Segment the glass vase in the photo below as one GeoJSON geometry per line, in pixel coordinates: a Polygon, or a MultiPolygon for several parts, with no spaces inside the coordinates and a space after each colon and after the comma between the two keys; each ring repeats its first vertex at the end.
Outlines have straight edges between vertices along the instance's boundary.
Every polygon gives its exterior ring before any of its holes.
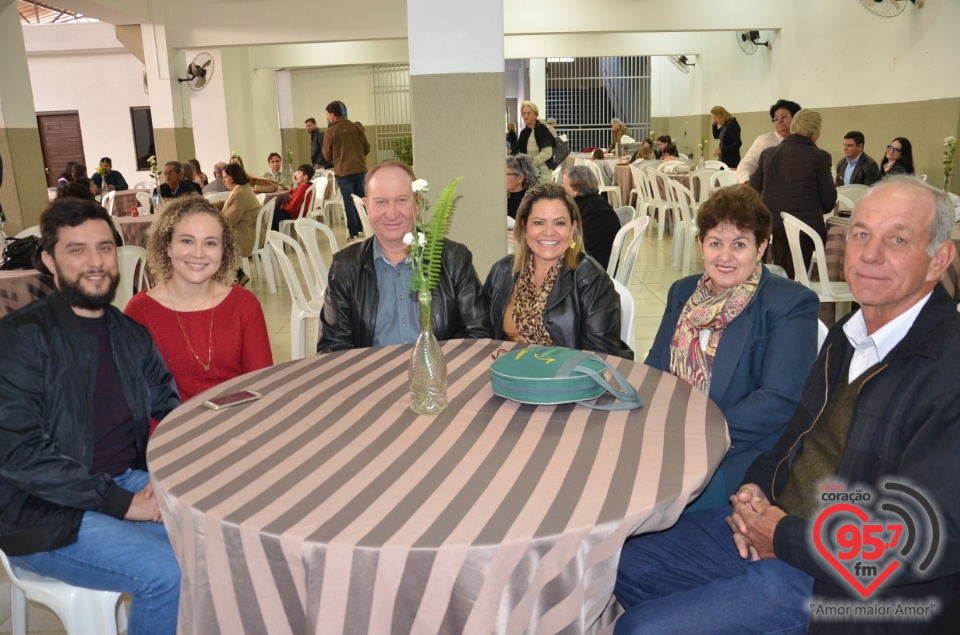
{"type": "Polygon", "coordinates": [[[412,353],[409,365],[409,381],[411,400],[411,409],[418,414],[439,414],[447,409],[447,369],[440,345],[432,332],[431,323],[431,293],[421,291],[419,297],[421,312],[420,332],[412,353]]]}

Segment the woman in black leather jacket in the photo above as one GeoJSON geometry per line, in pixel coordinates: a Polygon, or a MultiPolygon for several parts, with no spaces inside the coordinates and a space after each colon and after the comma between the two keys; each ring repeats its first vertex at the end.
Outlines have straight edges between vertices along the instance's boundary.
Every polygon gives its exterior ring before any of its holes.
{"type": "Polygon", "coordinates": [[[493,338],[540,345],[557,346],[618,355],[631,359],[632,351],[620,341],[621,313],[619,295],[601,265],[584,253],[580,214],[575,202],[561,186],[550,183],[531,186],[518,211],[514,233],[517,245],[516,254],[508,256],[494,264],[482,289],[488,308],[486,328],[493,338]]]}

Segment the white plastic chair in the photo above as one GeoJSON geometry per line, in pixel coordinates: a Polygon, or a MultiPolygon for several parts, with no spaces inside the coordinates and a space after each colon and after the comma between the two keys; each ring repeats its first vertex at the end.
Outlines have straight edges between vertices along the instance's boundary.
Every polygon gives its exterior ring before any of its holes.
{"type": "Polygon", "coordinates": [[[711,193],[710,178],[719,170],[711,168],[704,168],[695,171],[690,174],[690,189],[695,195],[695,202],[698,207],[709,198],[711,193]]]}
{"type": "Polygon", "coordinates": [[[676,214],[672,191],[671,180],[664,174],[658,170],[646,172],[650,181],[651,193],[654,200],[654,206],[658,213],[658,240],[662,240],[665,226],[665,218],[668,210],[674,218],[676,214]]]}
{"type": "Polygon", "coordinates": [[[279,279],[279,274],[275,272],[273,266],[272,253],[265,240],[261,246],[261,237],[264,231],[269,230],[272,225],[273,216],[276,199],[273,199],[261,208],[257,216],[254,246],[251,256],[242,258],[242,267],[249,275],[250,269],[250,259],[252,259],[258,276],[264,276],[267,280],[269,292],[275,294],[279,279]]]}
{"type": "Polygon", "coordinates": [[[723,162],[719,160],[707,160],[704,162],[706,168],[714,169],[719,170],[729,170],[729,166],[728,166],[723,162]]]}
{"type": "Polygon", "coordinates": [[[948,196],[953,204],[956,211],[956,218],[957,222],[960,222],[960,196],[956,195],[951,192],[945,192],[948,196]]]}
{"type": "Polygon", "coordinates": [[[796,281],[817,293],[821,302],[853,302],[854,298],[847,283],[843,282],[831,282],[828,275],[827,264],[824,246],[819,234],[808,225],[789,213],[781,212],[793,260],[796,281]],[[819,281],[812,282],[804,265],[800,242],[800,232],[810,237],[814,244],[814,259],[819,275],[819,281]]]}
{"type": "Polygon", "coordinates": [[[723,187],[735,185],[738,183],[736,174],[732,171],[725,170],[714,173],[710,178],[710,184],[712,191],[723,187]]]}
{"type": "Polygon", "coordinates": [[[339,207],[345,225],[346,223],[346,215],[344,202],[341,189],[332,170],[327,176],[331,189],[332,197],[323,199],[321,209],[321,213],[324,219],[329,223],[333,223],[333,218],[327,214],[327,209],[331,207],[339,207]]]}
{"type": "Polygon", "coordinates": [[[693,245],[698,232],[696,224],[696,218],[698,210],[692,191],[681,183],[673,180],[667,179],[674,191],[674,200],[679,220],[674,236],[673,249],[673,265],[680,267],[682,262],[682,272],[684,276],[689,274],[691,257],[693,252],[693,245]]]}
{"type": "Polygon", "coordinates": [[[603,175],[600,167],[596,161],[590,160],[585,162],[598,181],[598,189],[601,195],[606,194],[611,207],[618,208],[623,205],[621,198],[620,189],[618,185],[604,185],[603,175]]]}
{"type": "Polygon", "coordinates": [[[620,222],[621,228],[631,221],[636,219],[638,215],[637,211],[632,205],[626,205],[615,210],[619,218],[620,222]]]}
{"type": "Polygon", "coordinates": [[[818,319],[818,334],[817,338],[818,354],[822,347],[824,342],[828,334],[829,330],[826,326],[822,321],[818,319]]]}
{"type": "Polygon", "coordinates": [[[138,190],[142,189],[152,191],[156,185],[153,180],[143,181],[136,183],[133,187],[133,189],[138,190]]]}
{"type": "Polygon", "coordinates": [[[639,215],[648,215],[652,204],[647,190],[645,186],[646,178],[645,174],[642,169],[638,166],[630,164],[630,169],[633,180],[634,187],[630,190],[628,204],[633,204],[635,196],[636,202],[635,206],[639,215]]]}
{"type": "Polygon", "coordinates": [[[855,205],[865,193],[869,190],[869,186],[861,184],[851,184],[849,185],[844,185],[837,188],[838,195],[843,195],[851,201],[855,205]]]}
{"type": "Polygon", "coordinates": [[[11,623],[13,635],[26,635],[27,601],[45,605],[56,614],[63,624],[67,635],[115,635],[127,628],[127,617],[125,607],[119,603],[121,596],[119,592],[100,591],[73,586],[58,580],[39,575],[13,566],[4,553],[0,550],[0,562],[11,582],[11,623]]]}
{"type": "Polygon", "coordinates": [[[152,204],[152,200],[150,194],[146,192],[137,192],[135,195],[140,207],[144,209],[143,214],[149,214],[153,213],[152,204]]]}
{"type": "MultiPolygon", "coordinates": [[[[299,211],[298,218],[305,218],[304,212],[309,210],[316,192],[316,184],[312,183],[307,189],[299,211]]],[[[284,234],[292,238],[293,238],[292,231],[296,219],[292,219],[290,220],[282,220],[279,224],[279,231],[284,234]]]]}
{"type": "Polygon", "coordinates": [[[609,276],[625,285],[628,285],[633,272],[642,239],[650,221],[650,216],[641,216],[625,225],[617,232],[612,245],[610,259],[608,263],[607,272],[609,276]],[[626,237],[633,231],[633,235],[626,251],[626,257],[620,262],[623,251],[623,247],[626,237]]]}
{"type": "Polygon", "coordinates": [[[351,194],[352,199],[360,219],[364,235],[367,237],[373,236],[372,228],[369,222],[369,218],[364,204],[362,199],[355,194],[351,194]]]}
{"type": "Polygon", "coordinates": [[[257,199],[261,206],[264,206],[266,203],[266,193],[259,193],[255,195],[257,199]]]}
{"type": "Polygon", "coordinates": [[[212,203],[224,201],[229,197],[230,193],[229,190],[225,192],[209,192],[203,195],[206,200],[212,203]]]}
{"type": "Polygon", "coordinates": [[[29,236],[35,236],[39,238],[41,235],[39,224],[26,228],[14,236],[14,238],[23,238],[29,236]]]}
{"type": "Polygon", "coordinates": [[[329,242],[332,255],[339,250],[336,239],[332,231],[328,226],[311,219],[301,218],[294,222],[298,237],[304,248],[313,270],[318,286],[325,286],[328,276],[328,271],[319,247],[318,233],[322,233],[329,242]]]}
{"type": "Polygon", "coordinates": [[[921,174],[916,176],[922,181],[926,182],[927,180],[927,174],[921,174]]]}
{"type": "MultiPolygon", "coordinates": [[[[856,202],[852,200],[844,194],[840,193],[838,188],[837,201],[838,209],[843,210],[852,211],[856,202]]],[[[833,215],[832,211],[824,216],[831,216],[833,215]]]]}
{"type": "Polygon", "coordinates": [[[126,305],[136,292],[150,287],[145,271],[146,259],[146,249],[136,246],[124,246],[117,248],[118,265],[120,277],[120,282],[112,304],[122,312],[126,305]],[[139,264],[139,273],[137,270],[139,264]]]}
{"type": "Polygon", "coordinates": [[[552,182],[558,184],[562,185],[562,179],[563,169],[562,164],[552,171],[552,182]]]}
{"type": "Polygon", "coordinates": [[[101,200],[101,204],[106,210],[109,215],[113,216],[114,200],[116,192],[114,191],[110,191],[107,193],[102,195],[101,200]]]}
{"type": "MultiPolygon", "coordinates": [[[[276,231],[268,231],[267,240],[275,255],[292,296],[291,311],[291,359],[303,359],[309,354],[307,328],[309,318],[318,320],[323,307],[323,292],[326,286],[326,279],[321,280],[319,284],[315,281],[299,243],[276,231]],[[309,293],[309,297],[302,286],[290,257],[285,252],[285,245],[293,250],[298,260],[309,293]]],[[[315,352],[319,326],[318,321],[318,328],[313,330],[312,348],[315,352]]]]}
{"type": "Polygon", "coordinates": [[[634,328],[635,301],[627,286],[614,278],[613,283],[620,297],[621,309],[621,340],[628,345],[630,349],[636,353],[636,348],[634,328]]]}
{"type": "Polygon", "coordinates": [[[661,173],[665,173],[672,170],[676,166],[686,165],[684,161],[680,160],[668,160],[666,161],[662,161],[657,167],[657,171],[661,173]]]}

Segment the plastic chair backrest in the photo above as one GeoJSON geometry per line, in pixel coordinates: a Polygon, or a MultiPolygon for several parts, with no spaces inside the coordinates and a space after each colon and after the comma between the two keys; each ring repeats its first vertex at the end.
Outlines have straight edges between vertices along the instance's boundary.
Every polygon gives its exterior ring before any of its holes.
{"type": "Polygon", "coordinates": [[[621,310],[621,340],[627,344],[632,351],[636,352],[636,346],[634,332],[635,301],[627,286],[615,279],[612,279],[614,286],[620,298],[621,310]]]}
{"type": "Polygon", "coordinates": [[[152,206],[152,202],[150,194],[146,192],[137,192],[135,195],[140,207],[144,209],[143,213],[148,214],[153,213],[152,206]]]}
{"type": "Polygon", "coordinates": [[[316,194],[316,183],[312,183],[307,189],[299,213],[299,218],[306,218],[306,213],[311,210],[314,202],[314,198],[316,194]]]}
{"type": "Polygon", "coordinates": [[[137,246],[124,246],[117,249],[118,265],[120,280],[112,305],[122,311],[134,294],[134,286],[137,291],[147,289],[148,285],[145,274],[146,256],[146,250],[137,246]],[[138,264],[140,274],[136,276],[138,264]]]}
{"type": "Polygon", "coordinates": [[[808,225],[787,212],[781,212],[794,266],[795,276],[796,281],[809,288],[813,288],[804,265],[800,242],[800,232],[804,233],[814,242],[814,257],[819,277],[822,296],[833,296],[828,273],[825,251],[820,235],[808,225]]]}
{"type": "Polygon", "coordinates": [[[315,220],[307,218],[297,220],[294,224],[297,234],[305,249],[319,287],[325,288],[328,277],[328,271],[322,257],[317,236],[318,232],[323,233],[328,239],[332,253],[336,253],[338,249],[336,240],[331,229],[325,225],[315,220]]]}
{"type": "Polygon", "coordinates": [[[712,189],[716,189],[737,184],[737,176],[733,171],[724,170],[714,173],[710,178],[710,184],[712,189]]]}
{"type": "Polygon", "coordinates": [[[557,168],[553,170],[552,175],[553,182],[558,184],[562,184],[562,179],[563,169],[562,165],[557,167],[557,168]]]}
{"type": "MultiPolygon", "coordinates": [[[[267,234],[267,241],[274,252],[289,289],[294,302],[301,311],[309,311],[308,302],[312,299],[322,299],[322,290],[316,286],[314,279],[299,243],[279,232],[270,230],[267,234]],[[284,250],[285,245],[292,248],[298,259],[310,297],[309,298],[300,282],[293,264],[289,257],[284,250]]],[[[325,289],[326,280],[323,284],[325,289]]]]}
{"type": "Polygon", "coordinates": [[[824,342],[828,334],[829,330],[826,326],[822,321],[818,319],[818,338],[817,336],[818,354],[822,347],[824,342]]]}
{"type": "Polygon", "coordinates": [[[355,194],[350,194],[360,219],[364,234],[368,237],[374,235],[370,224],[368,215],[362,198],[355,194]]]}
{"type": "Polygon", "coordinates": [[[837,198],[837,202],[840,210],[852,210],[854,208],[855,202],[848,197],[844,194],[840,193],[838,189],[837,198]]]}
{"type": "Polygon", "coordinates": [[[14,238],[23,238],[29,236],[35,236],[39,238],[41,235],[39,224],[34,226],[28,227],[23,230],[14,236],[14,238]]]}
{"type": "Polygon", "coordinates": [[[261,242],[261,237],[264,231],[269,230],[272,226],[273,217],[276,203],[276,199],[274,198],[264,205],[258,214],[255,231],[254,251],[258,250],[266,243],[261,242]]]}
{"type": "Polygon", "coordinates": [[[844,185],[837,188],[837,193],[845,196],[855,205],[865,193],[869,190],[868,186],[861,184],[852,184],[848,185],[844,185]]]}
{"type": "Polygon", "coordinates": [[[711,191],[710,180],[711,176],[720,170],[712,168],[705,168],[694,171],[690,175],[691,190],[695,193],[699,190],[699,196],[695,199],[698,205],[706,201],[709,196],[711,191]]]}
{"type": "Polygon", "coordinates": [[[620,221],[621,228],[631,221],[637,218],[637,210],[632,206],[629,205],[618,208],[616,211],[620,221]]]}
{"type": "Polygon", "coordinates": [[[705,167],[710,169],[723,170],[727,170],[730,168],[726,164],[721,161],[717,160],[706,160],[705,163],[705,167]]]}
{"type": "Polygon", "coordinates": [[[229,197],[230,193],[229,191],[225,192],[210,192],[202,196],[211,203],[215,202],[224,201],[229,197]]]}
{"type": "Polygon", "coordinates": [[[625,261],[623,265],[619,265],[620,258],[622,254],[624,242],[631,231],[634,232],[631,246],[638,237],[642,238],[650,221],[650,216],[641,216],[621,227],[617,233],[612,244],[610,259],[608,263],[607,272],[610,277],[617,279],[623,282],[623,278],[620,274],[620,269],[630,266],[632,275],[632,267],[636,260],[636,253],[634,253],[633,262],[625,261]]]}
{"type": "Polygon", "coordinates": [[[261,206],[265,205],[266,197],[266,193],[259,193],[255,195],[261,206]]]}
{"type": "Polygon", "coordinates": [[[109,215],[113,216],[114,202],[116,191],[110,191],[103,195],[101,200],[101,204],[106,210],[109,215]]]}
{"type": "Polygon", "coordinates": [[[678,160],[669,160],[665,161],[662,161],[658,167],[657,165],[657,171],[663,173],[665,170],[670,169],[676,166],[685,165],[684,161],[678,160]]]}

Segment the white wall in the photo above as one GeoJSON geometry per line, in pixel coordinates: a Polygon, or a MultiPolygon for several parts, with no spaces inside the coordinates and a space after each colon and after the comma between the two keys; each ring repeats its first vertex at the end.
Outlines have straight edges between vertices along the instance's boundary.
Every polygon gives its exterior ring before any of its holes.
{"type": "MultiPolygon", "coordinates": [[[[125,49],[103,52],[90,51],[80,54],[68,52],[40,55],[28,54],[28,63],[36,112],[63,111],[78,111],[88,174],[93,174],[102,156],[111,156],[114,169],[121,172],[131,187],[137,182],[147,178],[148,172],[137,172],[130,108],[134,106],[150,106],[149,97],[142,91],[142,64],[125,49]]],[[[62,172],[63,166],[52,166],[62,172]]]]}
{"type": "Polygon", "coordinates": [[[301,122],[310,117],[314,117],[321,128],[326,127],[325,106],[336,99],[344,102],[348,109],[348,118],[353,121],[360,121],[366,125],[372,126],[376,123],[371,69],[367,66],[346,66],[340,67],[291,71],[291,85],[293,101],[294,122],[301,122]]]}

